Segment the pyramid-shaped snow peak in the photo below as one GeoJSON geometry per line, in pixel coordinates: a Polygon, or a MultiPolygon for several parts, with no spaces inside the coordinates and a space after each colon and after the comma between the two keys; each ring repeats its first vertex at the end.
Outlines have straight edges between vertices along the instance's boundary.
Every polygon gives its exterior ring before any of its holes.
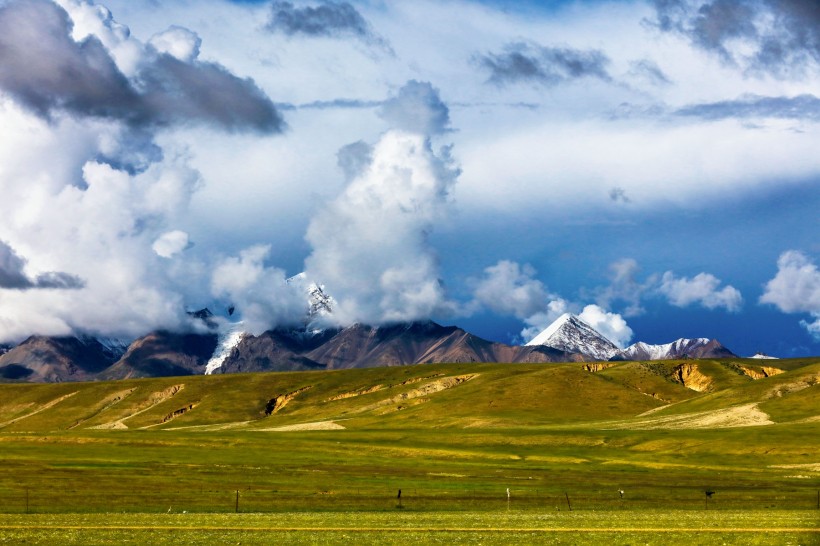
{"type": "Polygon", "coordinates": [[[619,352],[618,347],[589,325],[573,314],[567,313],[560,317],[525,345],[532,346],[542,345],[569,352],[580,353],[601,360],[607,360],[619,352]]]}

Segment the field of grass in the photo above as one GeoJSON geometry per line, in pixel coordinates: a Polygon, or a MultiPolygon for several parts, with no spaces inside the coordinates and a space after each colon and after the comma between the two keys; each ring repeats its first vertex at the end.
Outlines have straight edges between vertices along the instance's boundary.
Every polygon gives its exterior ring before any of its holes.
{"type": "Polygon", "coordinates": [[[346,513],[225,514],[117,515],[0,516],[0,543],[53,544],[81,545],[104,544],[347,544],[557,544],[597,545],[602,544],[752,544],[816,544],[820,536],[816,513],[807,511],[682,512],[676,511],[527,513],[503,511],[495,512],[433,513],[382,512],[346,513]]]}
{"type": "Polygon", "coordinates": [[[222,539],[245,544],[285,541],[292,543],[346,542],[392,544],[418,539],[426,543],[574,543],[810,544],[820,542],[820,358],[777,362],[784,373],[754,380],[739,368],[760,366],[752,361],[709,361],[696,364],[711,383],[706,391],[696,392],[675,381],[671,373],[677,363],[622,363],[593,373],[580,364],[540,365],[461,364],[325,372],[246,374],[55,385],[0,384],[0,543],[211,543],[222,539]]]}

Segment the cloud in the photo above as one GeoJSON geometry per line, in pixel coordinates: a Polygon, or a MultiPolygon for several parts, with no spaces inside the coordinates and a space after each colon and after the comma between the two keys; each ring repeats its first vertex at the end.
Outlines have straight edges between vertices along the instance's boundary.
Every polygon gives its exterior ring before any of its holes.
{"type": "MultiPolygon", "coordinates": [[[[542,312],[556,297],[548,293],[545,286],[538,280],[533,278],[535,271],[529,264],[522,265],[506,260],[501,260],[496,264],[484,269],[484,275],[481,279],[473,281],[473,296],[478,303],[495,312],[507,315],[511,315],[523,320],[542,312]]],[[[539,324],[542,320],[536,319],[539,324]]]]}
{"type": "Polygon", "coordinates": [[[625,348],[633,336],[633,332],[621,315],[607,311],[597,305],[592,304],[586,306],[578,316],[582,320],[588,324],[620,348],[625,348]]]}
{"type": "Polygon", "coordinates": [[[605,81],[612,80],[606,69],[610,59],[600,50],[582,50],[570,48],[545,47],[532,43],[518,42],[509,44],[499,53],[488,53],[478,57],[479,64],[490,72],[489,81],[498,85],[522,82],[527,82],[550,86],[564,82],[586,77],[596,78],[605,81]]]}
{"type": "Polygon", "coordinates": [[[609,308],[617,301],[627,302],[627,306],[623,314],[628,317],[642,315],[645,311],[642,305],[642,299],[651,288],[654,281],[652,277],[644,282],[637,281],[640,268],[636,260],[629,258],[624,258],[611,263],[609,267],[610,273],[610,284],[605,287],[600,287],[592,291],[598,304],[605,308],[609,308]]]}
{"type": "Polygon", "coordinates": [[[742,297],[740,292],[729,284],[718,290],[721,283],[719,279],[709,273],[699,273],[694,278],[676,277],[673,272],[667,271],[662,275],[658,292],[665,296],[672,305],[680,307],[686,307],[694,303],[698,303],[708,309],[723,308],[731,312],[739,311],[742,305],[742,297]]]}
{"type": "Polygon", "coordinates": [[[820,121],[820,98],[810,94],[793,97],[781,97],[745,96],[739,99],[698,104],[683,107],[674,112],[678,115],[694,117],[709,120],[719,120],[729,118],[765,118],[788,119],[812,121],[820,121]]]}
{"type": "Polygon", "coordinates": [[[718,56],[724,63],[748,70],[764,72],[778,76],[793,76],[802,75],[809,62],[820,63],[820,7],[815,0],[715,0],[691,2],[680,0],[655,0],[656,18],[653,23],[663,31],[677,33],[687,37],[694,45],[718,56]]]}
{"type": "Polygon", "coordinates": [[[654,61],[647,59],[630,62],[629,76],[633,78],[639,79],[656,86],[669,85],[673,83],[664,72],[654,61]]]}
{"type": "Polygon", "coordinates": [[[0,240],[0,289],[14,289],[18,290],[37,289],[78,289],[84,287],[84,282],[79,277],[63,272],[46,272],[38,274],[34,279],[30,278],[25,274],[26,260],[18,255],[8,244],[0,240]]]}
{"type": "Polygon", "coordinates": [[[620,201],[624,203],[630,203],[631,199],[626,195],[626,191],[620,187],[613,187],[609,192],[609,197],[611,201],[616,202],[620,201]]]}
{"type": "Polygon", "coordinates": [[[183,251],[191,246],[188,233],[178,230],[168,232],[164,233],[154,241],[152,248],[157,255],[166,258],[171,258],[183,251]]]}
{"type": "Polygon", "coordinates": [[[473,281],[473,296],[476,303],[497,313],[514,316],[524,321],[525,327],[520,334],[521,341],[526,342],[535,337],[559,317],[568,312],[577,312],[579,317],[621,348],[632,338],[633,332],[620,314],[610,312],[598,305],[590,304],[581,308],[580,304],[571,303],[557,295],[549,293],[543,283],[534,278],[535,270],[529,265],[522,266],[515,262],[503,260],[492,266],[485,268],[483,277],[473,281]]]}
{"type": "Polygon", "coordinates": [[[522,320],[526,326],[519,334],[520,339],[523,343],[527,343],[534,338],[563,314],[569,312],[570,305],[567,301],[561,298],[551,300],[547,303],[543,311],[538,312],[522,320]]]}
{"type": "MultiPolygon", "coordinates": [[[[179,43],[184,30],[178,27],[154,43],[187,59],[183,60],[152,47],[143,51],[133,79],[125,76],[99,37],[91,33],[79,42],[72,39],[73,21],[63,8],[45,0],[24,1],[14,1],[0,7],[0,89],[40,116],[48,119],[58,112],[66,112],[75,116],[117,120],[135,127],[157,127],[195,123],[209,124],[232,131],[280,132],[284,126],[283,120],[268,97],[252,80],[239,78],[217,63],[194,61],[194,50],[185,54],[179,43]],[[172,36],[178,42],[171,48],[172,36]]],[[[111,15],[105,10],[101,12],[104,19],[111,15]]],[[[99,25],[110,24],[107,19],[99,25]]]]}
{"type": "Polygon", "coordinates": [[[288,36],[327,37],[339,38],[348,36],[358,38],[366,43],[379,46],[389,50],[389,46],[383,38],[373,31],[370,25],[358,11],[349,2],[337,2],[325,1],[315,7],[307,6],[299,9],[289,2],[274,2],[271,6],[270,19],[265,28],[272,32],[279,32],[288,36]]]}
{"type": "Polygon", "coordinates": [[[428,82],[421,82],[414,80],[410,80],[401,88],[396,96],[386,100],[379,111],[379,115],[389,123],[394,128],[414,133],[429,135],[439,134],[448,130],[450,121],[449,116],[449,109],[441,99],[438,91],[428,82]]]}
{"type": "Polygon", "coordinates": [[[445,220],[448,207],[448,195],[458,175],[446,149],[436,154],[425,135],[392,130],[383,135],[372,151],[372,160],[338,197],[315,215],[310,223],[306,237],[313,249],[306,261],[307,276],[325,285],[338,303],[334,316],[342,323],[362,322],[376,324],[429,318],[447,306],[444,289],[439,278],[437,259],[427,239],[427,234],[439,223],[445,220]]]}
{"type": "Polygon", "coordinates": [[[764,292],[759,301],[763,303],[773,304],[781,311],[785,313],[809,313],[813,319],[813,323],[802,319],[800,323],[816,340],[820,341],[820,271],[815,263],[801,251],[790,250],[781,254],[777,262],[778,268],[777,275],[766,283],[764,292]]]}
{"type": "Polygon", "coordinates": [[[266,266],[265,261],[270,253],[270,245],[256,245],[240,252],[238,257],[227,257],[216,264],[211,277],[211,292],[214,297],[226,299],[229,305],[234,305],[241,314],[244,329],[255,335],[277,326],[297,326],[308,314],[308,302],[303,291],[288,284],[283,269],[266,266]]]}
{"type": "Polygon", "coordinates": [[[158,53],[167,54],[183,62],[192,63],[199,55],[202,40],[195,32],[183,27],[173,25],[166,30],[156,34],[150,38],[148,44],[155,49],[158,53]]]}
{"type": "Polygon", "coordinates": [[[820,271],[815,263],[801,251],[790,250],[781,254],[777,262],[778,271],[774,278],[766,283],[764,292],[760,299],[760,303],[767,303],[775,305],[778,309],[786,313],[797,313],[801,312],[820,313],[820,271]]]}

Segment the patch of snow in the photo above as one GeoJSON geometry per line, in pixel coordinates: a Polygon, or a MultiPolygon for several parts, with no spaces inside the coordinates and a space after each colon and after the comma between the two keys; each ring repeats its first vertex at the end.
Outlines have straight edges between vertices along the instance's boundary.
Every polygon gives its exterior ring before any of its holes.
{"type": "Polygon", "coordinates": [[[618,347],[589,325],[575,315],[567,313],[560,317],[529,342],[528,346],[542,345],[569,352],[580,353],[601,360],[607,360],[619,352],[618,347]]]}
{"type": "Polygon", "coordinates": [[[214,353],[207,363],[205,370],[205,375],[210,375],[220,368],[233,349],[238,345],[246,333],[243,329],[243,323],[241,322],[230,323],[225,327],[220,328],[218,336],[217,346],[214,353]]]}
{"type": "Polygon", "coordinates": [[[770,356],[760,352],[759,352],[754,355],[747,358],[756,359],[780,359],[777,357],[770,356]]]}

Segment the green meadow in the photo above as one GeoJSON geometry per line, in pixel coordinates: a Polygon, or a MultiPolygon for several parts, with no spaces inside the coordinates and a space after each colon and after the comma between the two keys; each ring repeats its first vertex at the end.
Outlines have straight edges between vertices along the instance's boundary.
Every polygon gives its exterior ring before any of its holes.
{"type": "Polygon", "coordinates": [[[224,540],[244,543],[403,543],[411,539],[429,543],[661,543],[812,544],[820,541],[820,358],[764,362],[748,360],[605,363],[607,368],[582,364],[453,364],[320,372],[216,375],[90,383],[0,384],[0,543],[207,543],[224,540]],[[679,366],[695,365],[687,371],[694,384],[681,384],[679,366]]]}

